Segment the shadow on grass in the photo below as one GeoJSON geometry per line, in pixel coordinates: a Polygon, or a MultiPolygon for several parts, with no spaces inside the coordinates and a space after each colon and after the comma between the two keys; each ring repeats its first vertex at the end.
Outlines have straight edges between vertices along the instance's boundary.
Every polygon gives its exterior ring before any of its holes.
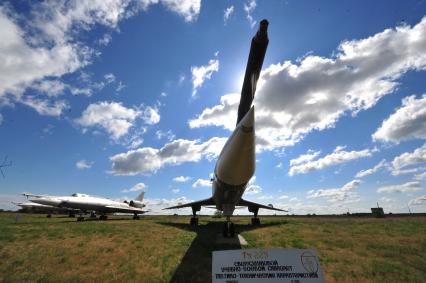
{"type": "MultiPolygon", "coordinates": [[[[239,243],[231,244],[217,244],[216,241],[218,234],[222,233],[223,222],[215,221],[211,221],[206,224],[195,227],[182,223],[156,222],[159,224],[178,228],[189,231],[196,232],[196,236],[175,271],[170,281],[171,282],[211,282],[212,252],[218,250],[242,249],[239,243]]],[[[235,230],[238,234],[255,229],[278,225],[286,224],[288,222],[272,222],[256,226],[240,224],[235,223],[235,230]]]]}

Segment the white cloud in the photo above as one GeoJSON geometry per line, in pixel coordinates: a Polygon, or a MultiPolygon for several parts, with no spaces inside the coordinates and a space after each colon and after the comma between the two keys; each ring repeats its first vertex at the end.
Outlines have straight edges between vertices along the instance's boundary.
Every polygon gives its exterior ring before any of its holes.
{"type": "Polygon", "coordinates": [[[415,173],[423,169],[419,167],[408,169],[406,168],[408,167],[426,162],[426,144],[425,144],[421,147],[416,149],[412,152],[406,152],[394,158],[392,162],[392,175],[398,175],[406,173],[415,173]]]}
{"type": "Polygon", "coordinates": [[[257,5],[256,2],[256,0],[250,0],[246,3],[244,3],[244,9],[246,13],[246,17],[250,24],[251,28],[252,28],[256,25],[256,21],[253,18],[251,14],[253,12],[257,5]]]}
{"type": "Polygon", "coordinates": [[[105,46],[107,46],[112,40],[112,36],[110,34],[106,33],[103,37],[98,40],[98,44],[105,46]]]}
{"type": "Polygon", "coordinates": [[[76,168],[77,168],[81,170],[86,169],[90,169],[92,167],[93,163],[94,162],[89,162],[85,160],[79,160],[76,164],[76,168]]]}
{"type": "Polygon", "coordinates": [[[192,66],[191,68],[193,89],[192,93],[192,97],[196,95],[197,91],[203,84],[206,79],[211,79],[213,72],[218,72],[219,68],[219,60],[217,59],[210,59],[207,65],[197,66],[192,66]]]}
{"type": "Polygon", "coordinates": [[[131,188],[129,189],[125,189],[121,191],[125,193],[130,192],[135,192],[143,190],[147,188],[147,187],[144,183],[140,182],[142,183],[138,183],[131,188]]]}
{"type": "Polygon", "coordinates": [[[155,133],[156,137],[160,140],[164,137],[169,141],[173,141],[171,140],[175,139],[175,136],[171,130],[166,131],[166,132],[161,130],[157,130],[155,133]]]}
{"type": "Polygon", "coordinates": [[[286,195],[282,195],[277,198],[279,199],[287,199],[290,197],[286,195]]]}
{"type": "Polygon", "coordinates": [[[410,200],[409,205],[426,205],[426,195],[422,196],[420,196],[414,199],[410,200]]]}
{"type": "Polygon", "coordinates": [[[85,109],[80,117],[74,120],[78,124],[86,129],[90,127],[101,127],[109,133],[114,140],[117,140],[128,133],[129,129],[132,127],[135,120],[142,113],[138,110],[124,107],[121,103],[104,101],[91,104],[85,109]]]}
{"type": "Polygon", "coordinates": [[[349,182],[340,188],[321,189],[317,190],[312,190],[308,192],[307,197],[308,199],[317,198],[324,198],[331,202],[342,202],[346,203],[359,201],[360,199],[357,193],[351,192],[353,190],[359,187],[361,181],[356,179],[349,182]]]}
{"type": "Polygon", "coordinates": [[[3,120],[3,116],[0,112],[0,126],[2,124],[3,120]]]}
{"type": "Polygon", "coordinates": [[[426,171],[415,175],[415,179],[417,180],[421,180],[426,179],[426,171]]]}
{"type": "Polygon", "coordinates": [[[118,154],[111,157],[112,165],[111,173],[115,175],[133,175],[154,172],[166,165],[178,165],[185,162],[196,162],[204,158],[210,159],[217,156],[220,152],[227,138],[214,137],[204,143],[200,143],[196,140],[190,140],[178,139],[166,144],[160,149],[148,147],[140,148],[136,150],[131,150],[127,152],[118,154]]]}
{"type": "Polygon", "coordinates": [[[180,189],[176,188],[171,190],[173,191],[172,192],[175,194],[179,193],[180,191],[180,189]]]}
{"type": "Polygon", "coordinates": [[[173,199],[145,199],[144,203],[145,203],[147,208],[150,210],[149,214],[158,214],[162,215],[167,214],[172,214],[176,213],[183,214],[190,214],[191,212],[191,208],[187,208],[171,210],[163,210],[164,208],[192,202],[193,200],[189,199],[185,196],[173,199]]]}
{"type": "Polygon", "coordinates": [[[192,185],[193,188],[206,187],[211,187],[211,183],[210,180],[204,179],[197,179],[192,185]]]}
{"type": "Polygon", "coordinates": [[[258,185],[250,185],[246,188],[245,193],[246,195],[257,194],[262,192],[262,188],[258,185]]]}
{"type": "Polygon", "coordinates": [[[332,153],[316,160],[308,160],[303,163],[291,166],[289,171],[289,175],[292,176],[298,174],[304,174],[313,171],[319,170],[335,165],[351,161],[359,158],[371,156],[373,151],[366,149],[359,151],[345,151],[343,147],[338,146],[332,153]]]}
{"type": "Polygon", "coordinates": [[[149,106],[147,107],[146,107],[142,114],[142,118],[145,123],[149,125],[153,125],[159,123],[160,119],[160,115],[158,109],[149,106]]]}
{"type": "Polygon", "coordinates": [[[381,187],[376,191],[379,193],[385,192],[388,193],[392,193],[396,192],[401,193],[410,192],[414,192],[418,191],[422,189],[420,182],[414,181],[410,182],[409,182],[402,184],[385,186],[381,187]]]}
{"type": "Polygon", "coordinates": [[[386,160],[382,160],[382,161],[372,168],[364,170],[359,171],[356,175],[355,177],[357,178],[361,178],[375,173],[382,168],[387,166],[386,160]]]}
{"type": "Polygon", "coordinates": [[[413,139],[426,139],[426,95],[424,94],[421,98],[417,99],[414,95],[407,97],[402,100],[402,106],[394,113],[384,121],[381,126],[372,136],[374,140],[381,140],[389,142],[395,142],[397,143],[401,141],[413,139]]]}
{"type": "Polygon", "coordinates": [[[232,5],[228,7],[224,10],[224,24],[226,25],[228,21],[228,20],[233,13],[234,11],[234,6],[232,5]]]}
{"type": "Polygon", "coordinates": [[[104,75],[104,78],[107,84],[114,82],[116,79],[115,75],[111,73],[107,73],[109,74],[104,75]]]}
{"type": "MultiPolygon", "coordinates": [[[[342,116],[349,114],[355,115],[360,111],[373,107],[382,97],[393,92],[398,87],[398,81],[407,71],[414,70],[420,71],[426,69],[426,55],[423,51],[426,47],[426,16],[416,26],[401,26],[394,29],[388,29],[367,38],[342,42],[330,58],[316,56],[311,54],[293,63],[289,61],[271,65],[262,71],[254,103],[256,107],[256,127],[257,143],[260,150],[270,150],[295,144],[312,131],[319,131],[333,127],[342,116]]],[[[216,125],[232,130],[235,126],[236,115],[239,99],[239,94],[227,94],[221,98],[221,104],[205,109],[198,117],[190,122],[190,127],[198,127],[216,125]]]]}
{"type": "Polygon", "coordinates": [[[316,158],[322,152],[320,151],[316,151],[309,149],[307,153],[305,154],[300,155],[298,158],[290,160],[290,166],[298,165],[304,163],[308,162],[316,158]]]}
{"type": "Polygon", "coordinates": [[[187,176],[180,176],[173,178],[173,181],[176,182],[184,183],[189,181],[190,179],[191,181],[191,177],[187,176]]]}
{"type": "MultiPolygon", "coordinates": [[[[94,26],[99,25],[112,29],[117,29],[119,21],[137,14],[140,10],[161,2],[166,8],[180,15],[187,21],[194,21],[200,12],[201,0],[180,0],[176,1],[168,0],[144,0],[140,2],[133,2],[126,0],[76,0],[66,1],[53,1],[33,2],[28,5],[28,13],[21,15],[16,14],[11,5],[0,6],[0,59],[0,104],[14,105],[16,103],[23,103],[35,109],[42,115],[59,116],[64,108],[60,108],[59,105],[67,105],[66,101],[57,102],[54,98],[49,99],[49,95],[61,93],[56,89],[48,89],[48,97],[26,98],[26,88],[33,86],[43,86],[43,81],[57,80],[88,65],[99,52],[87,44],[80,41],[82,33],[90,31],[94,26]],[[47,109],[48,105],[56,105],[55,110],[47,109]]],[[[86,89],[81,89],[70,85],[70,90],[75,94],[79,93],[92,94],[86,89]]],[[[108,44],[111,40],[110,34],[106,34],[98,40],[98,44],[108,44]]]]}

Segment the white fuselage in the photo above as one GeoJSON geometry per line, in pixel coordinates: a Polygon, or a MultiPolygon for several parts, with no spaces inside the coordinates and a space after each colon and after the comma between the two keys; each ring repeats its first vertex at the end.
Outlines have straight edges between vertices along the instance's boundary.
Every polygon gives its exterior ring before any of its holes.
{"type": "Polygon", "coordinates": [[[222,210],[225,216],[231,216],[235,208],[242,196],[249,181],[254,174],[255,170],[255,150],[254,107],[252,107],[243,118],[227,141],[217,161],[215,169],[215,175],[212,186],[213,194],[213,199],[216,205],[217,209],[222,210]]]}
{"type": "Polygon", "coordinates": [[[30,201],[41,204],[54,206],[59,207],[64,207],[76,209],[84,211],[91,211],[108,212],[112,210],[107,207],[116,207],[126,209],[130,207],[127,203],[116,201],[110,199],[98,197],[91,196],[83,194],[75,194],[71,196],[45,196],[33,199],[30,201]]]}

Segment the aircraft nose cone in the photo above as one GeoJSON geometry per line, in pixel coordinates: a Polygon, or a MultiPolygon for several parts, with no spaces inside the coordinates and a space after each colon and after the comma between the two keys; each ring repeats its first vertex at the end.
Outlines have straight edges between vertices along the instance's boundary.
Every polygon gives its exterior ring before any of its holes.
{"type": "Polygon", "coordinates": [[[243,126],[245,128],[251,128],[253,127],[255,122],[254,113],[254,107],[253,105],[240,122],[239,125],[243,126]]]}

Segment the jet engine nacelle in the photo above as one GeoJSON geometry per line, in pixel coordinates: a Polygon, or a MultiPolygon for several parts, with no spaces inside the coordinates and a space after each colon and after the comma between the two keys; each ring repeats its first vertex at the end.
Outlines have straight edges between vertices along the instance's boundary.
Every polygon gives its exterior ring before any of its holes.
{"type": "Polygon", "coordinates": [[[129,203],[130,206],[138,208],[142,208],[145,207],[145,203],[144,205],[142,202],[134,200],[131,200],[129,203]]]}

